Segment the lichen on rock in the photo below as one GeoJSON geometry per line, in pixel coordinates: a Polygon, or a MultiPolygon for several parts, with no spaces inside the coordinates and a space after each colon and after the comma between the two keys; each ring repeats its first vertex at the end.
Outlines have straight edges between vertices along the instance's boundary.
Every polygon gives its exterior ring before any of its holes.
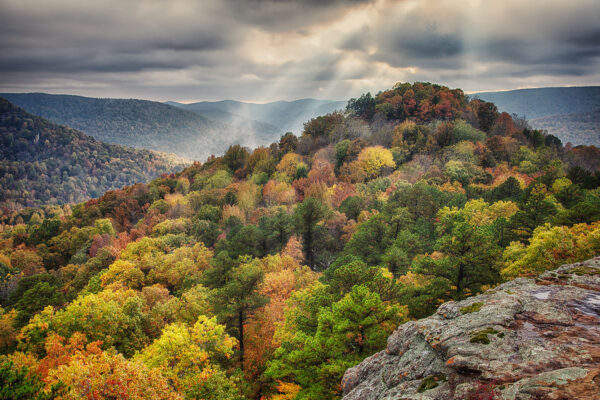
{"type": "Polygon", "coordinates": [[[387,348],[346,371],[342,383],[345,400],[390,399],[429,399],[434,400],[473,398],[482,390],[492,391],[499,399],[511,400],[532,399],[600,399],[600,256],[585,262],[562,266],[555,270],[546,272],[535,279],[517,278],[483,294],[460,302],[449,302],[442,305],[435,314],[427,318],[402,324],[388,339],[387,348]]]}

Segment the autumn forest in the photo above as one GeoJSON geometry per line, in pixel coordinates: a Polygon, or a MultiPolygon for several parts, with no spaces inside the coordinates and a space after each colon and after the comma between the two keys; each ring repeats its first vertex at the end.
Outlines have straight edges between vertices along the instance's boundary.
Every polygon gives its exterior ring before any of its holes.
{"type": "Polygon", "coordinates": [[[138,161],[120,166],[107,152],[124,151],[81,138],[74,144],[86,152],[48,145],[73,132],[11,108],[10,127],[3,127],[3,140],[32,155],[26,165],[2,160],[2,190],[24,207],[5,207],[0,217],[0,399],[180,399],[243,400],[340,399],[343,372],[385,347],[388,336],[403,322],[429,316],[444,302],[464,299],[518,277],[535,275],[568,262],[584,260],[600,253],[600,152],[595,146],[571,146],[544,131],[532,129],[524,118],[499,111],[495,105],[441,85],[420,82],[397,84],[391,89],[350,99],[345,109],[307,120],[300,136],[288,132],[271,145],[251,149],[238,145],[172,174],[173,162],[158,154],[140,151],[138,161]],[[27,203],[17,178],[31,179],[52,168],[64,175],[48,193],[39,185],[34,200],[27,203]],[[157,177],[147,184],[117,181],[121,189],[108,190],[119,167],[133,169],[137,177],[150,167],[157,177]],[[41,166],[41,147],[47,138],[46,151],[63,152],[65,161],[41,166]],[[97,174],[86,179],[83,168],[87,155],[102,155],[104,161],[86,166],[97,174]],[[47,204],[46,199],[67,194],[66,204],[47,204]],[[31,144],[18,136],[36,136],[42,144],[31,144]]]}

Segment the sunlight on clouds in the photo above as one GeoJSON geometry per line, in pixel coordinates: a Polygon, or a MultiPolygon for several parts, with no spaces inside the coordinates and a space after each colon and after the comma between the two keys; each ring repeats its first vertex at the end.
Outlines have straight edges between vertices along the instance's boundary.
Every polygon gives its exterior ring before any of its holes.
{"type": "Polygon", "coordinates": [[[431,81],[466,90],[501,89],[532,85],[549,86],[598,84],[600,77],[597,22],[600,18],[600,2],[596,0],[542,0],[493,2],[481,0],[375,0],[366,2],[279,0],[253,0],[252,5],[240,0],[185,0],[136,2],[117,0],[84,3],[73,0],[57,0],[50,5],[46,0],[5,0],[0,2],[0,43],[3,47],[3,56],[0,60],[0,88],[13,91],[53,91],[57,87],[76,95],[80,88],[90,88],[86,93],[103,97],[141,97],[160,100],[209,99],[232,98],[261,101],[310,97],[341,99],[358,96],[366,90],[376,92],[400,81],[431,81]]]}
{"type": "MultiPolygon", "coordinates": [[[[256,63],[268,65],[283,65],[290,62],[301,60],[313,54],[324,51],[339,52],[337,48],[339,44],[347,35],[358,31],[371,22],[376,13],[376,6],[371,5],[352,9],[335,21],[330,21],[326,24],[317,25],[305,32],[289,32],[275,33],[257,29],[249,31],[242,47],[242,53],[249,59],[256,63]]],[[[380,0],[377,4],[384,4],[380,0]]]]}

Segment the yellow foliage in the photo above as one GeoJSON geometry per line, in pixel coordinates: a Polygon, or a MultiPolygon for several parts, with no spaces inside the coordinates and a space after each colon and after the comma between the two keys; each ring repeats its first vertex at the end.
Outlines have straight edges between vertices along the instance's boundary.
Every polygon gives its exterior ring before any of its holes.
{"type": "Polygon", "coordinates": [[[296,192],[294,188],[289,184],[285,182],[278,182],[274,180],[270,180],[263,188],[263,198],[267,205],[286,205],[294,204],[296,200],[296,192]]]}
{"type": "Polygon", "coordinates": [[[544,271],[555,268],[563,264],[581,261],[594,256],[600,253],[600,222],[589,224],[578,224],[571,227],[563,226],[552,227],[548,224],[536,228],[528,246],[520,242],[512,242],[504,251],[505,268],[501,271],[503,276],[507,277],[526,276],[534,276],[544,271]]]}
{"type": "Polygon", "coordinates": [[[261,196],[261,190],[259,186],[250,181],[245,181],[238,184],[237,199],[238,205],[241,210],[245,212],[246,215],[250,213],[256,206],[260,200],[261,196]]]}
{"type": "Polygon", "coordinates": [[[482,199],[474,199],[467,202],[462,209],[455,207],[444,207],[438,212],[438,216],[442,221],[447,220],[452,220],[455,216],[462,215],[472,226],[482,226],[491,224],[499,218],[509,218],[518,211],[518,206],[514,203],[510,201],[497,201],[491,205],[482,199]]]}
{"type": "Polygon", "coordinates": [[[286,153],[278,164],[276,168],[278,172],[284,173],[290,177],[293,177],[296,173],[297,168],[303,163],[301,156],[292,152],[288,152],[290,153],[286,153]]]}
{"type": "Polygon", "coordinates": [[[461,183],[455,180],[451,183],[446,181],[443,185],[439,186],[440,190],[447,192],[454,193],[465,193],[465,191],[461,183]]]}
{"type": "Polygon", "coordinates": [[[246,216],[245,214],[238,206],[234,205],[225,205],[223,209],[221,221],[226,222],[230,217],[234,216],[240,219],[242,223],[246,223],[246,216]]]}
{"type": "Polygon", "coordinates": [[[6,266],[10,268],[11,267],[11,263],[10,258],[6,255],[2,253],[0,253],[0,264],[4,264],[6,266]]]}
{"type": "Polygon", "coordinates": [[[556,194],[560,192],[562,190],[572,185],[572,181],[567,178],[563,177],[555,180],[552,185],[551,189],[552,193],[556,194]]]}
{"type": "Polygon", "coordinates": [[[395,168],[395,163],[391,151],[380,146],[365,147],[358,155],[358,161],[369,178],[379,176],[382,168],[386,167],[395,168]]]}
{"type": "Polygon", "coordinates": [[[167,381],[157,369],[149,369],[139,361],[128,361],[120,354],[113,354],[106,352],[98,352],[94,354],[76,353],[68,365],[62,365],[50,371],[46,381],[46,390],[59,383],[65,384],[60,387],[56,400],[73,400],[85,398],[102,400],[107,399],[119,399],[140,400],[145,399],[170,400],[181,399],[180,395],[173,391],[167,381]]]}
{"type": "Polygon", "coordinates": [[[179,390],[184,390],[189,384],[207,380],[219,369],[216,360],[223,357],[228,358],[233,354],[233,349],[237,344],[237,340],[225,333],[225,326],[217,323],[215,317],[211,318],[200,316],[192,328],[180,323],[168,325],[163,331],[162,335],[136,357],[150,368],[159,368],[165,376],[169,378],[179,390]]]}
{"type": "Polygon", "coordinates": [[[122,260],[118,260],[109,266],[108,271],[102,275],[100,279],[103,288],[107,287],[110,284],[117,282],[121,282],[127,287],[133,289],[139,289],[143,286],[145,275],[136,265],[129,261],[122,260]]]}
{"type": "Polygon", "coordinates": [[[10,348],[15,342],[16,338],[16,331],[14,327],[14,324],[17,313],[17,311],[13,309],[9,311],[5,310],[0,306],[0,350],[6,350],[10,348]]]}

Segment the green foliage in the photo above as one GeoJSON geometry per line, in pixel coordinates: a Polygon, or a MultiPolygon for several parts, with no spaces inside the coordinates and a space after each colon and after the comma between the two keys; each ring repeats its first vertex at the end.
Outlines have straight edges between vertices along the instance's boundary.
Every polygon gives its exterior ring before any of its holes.
{"type": "Polygon", "coordinates": [[[13,362],[4,359],[0,365],[0,400],[44,400],[53,398],[52,393],[45,393],[42,389],[44,385],[40,378],[36,373],[28,371],[27,367],[16,367],[13,362]]]}
{"type": "Polygon", "coordinates": [[[244,326],[253,311],[267,303],[269,300],[258,292],[259,286],[263,279],[264,273],[257,264],[252,262],[243,264],[230,270],[224,285],[215,291],[213,300],[219,320],[229,326],[233,336],[239,341],[239,359],[242,366],[244,361],[244,353],[245,335],[244,326]]]}
{"type": "Polygon", "coordinates": [[[370,292],[365,286],[355,286],[342,299],[328,307],[320,308],[316,332],[312,334],[302,331],[296,332],[290,342],[284,344],[277,351],[265,374],[275,379],[293,380],[303,387],[297,398],[309,398],[333,399],[340,395],[339,383],[343,374],[348,367],[356,364],[370,354],[384,347],[388,335],[402,319],[401,310],[396,306],[388,306],[383,303],[377,294],[370,292]]]}
{"type": "Polygon", "coordinates": [[[520,275],[532,276],[566,263],[581,261],[594,256],[600,251],[600,224],[596,222],[592,224],[577,224],[571,227],[563,226],[552,227],[548,225],[539,226],[534,231],[528,245],[518,242],[512,242],[504,251],[505,268],[501,271],[505,277],[515,277],[520,275]]]}
{"type": "Polygon", "coordinates": [[[79,297],[64,309],[46,316],[49,330],[69,338],[74,332],[82,332],[91,340],[101,340],[106,349],[113,346],[119,351],[129,356],[144,346],[148,339],[144,332],[143,325],[144,318],[143,314],[144,300],[131,291],[122,291],[105,290],[102,292],[79,297]]]}
{"type": "Polygon", "coordinates": [[[351,112],[353,115],[369,120],[374,116],[376,103],[370,93],[367,93],[362,95],[356,99],[353,98],[349,100],[346,108],[347,112],[351,112]]]}
{"type": "Polygon", "coordinates": [[[244,167],[247,161],[249,155],[247,150],[243,147],[238,144],[230,146],[223,156],[223,160],[225,164],[231,172],[235,172],[239,169],[244,167]]]}
{"type": "Polygon", "coordinates": [[[462,141],[481,142],[485,142],[486,136],[484,132],[478,130],[467,123],[465,121],[459,120],[454,125],[452,132],[452,142],[457,143],[462,141]]]}
{"type": "Polygon", "coordinates": [[[327,217],[329,211],[326,205],[314,197],[306,198],[302,203],[297,205],[294,211],[293,219],[295,230],[302,236],[304,253],[307,264],[313,269],[317,268],[317,258],[319,247],[326,234],[325,229],[319,223],[327,217]]]}
{"type": "Polygon", "coordinates": [[[385,215],[378,214],[361,223],[344,249],[346,253],[355,255],[361,257],[368,265],[377,265],[381,263],[383,254],[385,250],[389,245],[391,239],[390,231],[390,227],[387,223],[385,215]]]}

